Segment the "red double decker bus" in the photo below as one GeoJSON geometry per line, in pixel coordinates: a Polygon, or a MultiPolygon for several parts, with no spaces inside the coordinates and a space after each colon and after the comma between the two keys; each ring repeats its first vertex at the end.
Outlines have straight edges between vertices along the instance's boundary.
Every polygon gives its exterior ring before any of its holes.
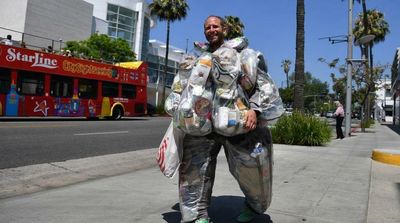
{"type": "Polygon", "coordinates": [[[0,116],[29,116],[44,117],[51,116],[74,117],[86,117],[90,118],[101,117],[111,117],[118,120],[123,116],[134,116],[146,114],[147,100],[146,90],[147,80],[147,65],[142,62],[135,62],[135,67],[130,69],[115,65],[59,55],[12,46],[0,45],[0,116]]]}

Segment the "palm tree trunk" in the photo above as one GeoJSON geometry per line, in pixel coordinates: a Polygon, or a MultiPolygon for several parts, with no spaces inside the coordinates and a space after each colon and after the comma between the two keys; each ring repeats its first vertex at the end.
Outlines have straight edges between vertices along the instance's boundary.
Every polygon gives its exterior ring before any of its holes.
{"type": "Polygon", "coordinates": [[[286,73],[286,76],[287,88],[289,88],[289,84],[288,73],[286,73]]]}
{"type": "Polygon", "coordinates": [[[297,5],[296,18],[297,22],[296,29],[296,51],[295,74],[295,78],[294,97],[294,101],[293,105],[294,109],[299,110],[304,110],[304,97],[303,99],[304,91],[304,34],[305,36],[304,27],[304,17],[305,13],[304,0],[297,0],[297,5]]]}
{"type": "Polygon", "coordinates": [[[167,20],[167,33],[166,46],[165,61],[163,77],[163,86],[162,97],[161,106],[164,106],[165,98],[166,84],[166,80],[168,68],[168,59],[169,47],[169,43],[170,25],[170,20],[167,20]]]}

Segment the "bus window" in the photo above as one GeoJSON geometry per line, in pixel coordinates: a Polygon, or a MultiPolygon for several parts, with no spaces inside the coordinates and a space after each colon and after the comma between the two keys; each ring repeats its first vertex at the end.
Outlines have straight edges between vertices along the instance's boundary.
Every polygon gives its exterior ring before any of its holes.
{"type": "Polygon", "coordinates": [[[136,86],[132,85],[124,84],[122,84],[122,97],[125,98],[129,98],[133,99],[136,98],[136,86]]]}
{"type": "Polygon", "coordinates": [[[36,95],[40,96],[44,94],[44,75],[40,73],[33,72],[29,72],[21,71],[18,76],[18,82],[17,89],[19,94],[26,95],[36,95]]]}
{"type": "Polygon", "coordinates": [[[118,84],[116,83],[107,82],[103,82],[102,85],[102,96],[105,97],[118,97],[118,84]]]}
{"type": "Polygon", "coordinates": [[[50,95],[54,97],[72,97],[73,81],[73,79],[69,77],[56,76],[52,75],[51,78],[50,95]]]}
{"type": "Polygon", "coordinates": [[[0,94],[5,94],[9,93],[10,89],[10,85],[11,75],[9,70],[8,69],[4,69],[0,68],[0,94]]]}
{"type": "Polygon", "coordinates": [[[89,98],[93,99],[97,98],[97,80],[80,79],[79,82],[79,88],[78,86],[79,91],[78,94],[79,98],[84,98],[89,99],[89,98]]]}

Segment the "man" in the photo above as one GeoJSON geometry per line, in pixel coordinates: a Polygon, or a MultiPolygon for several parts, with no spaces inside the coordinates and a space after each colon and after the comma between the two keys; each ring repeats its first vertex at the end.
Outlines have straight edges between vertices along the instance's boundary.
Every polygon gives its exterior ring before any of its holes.
{"type": "Polygon", "coordinates": [[[342,125],[344,118],[344,110],[342,105],[339,101],[335,101],[335,104],[337,108],[334,114],[334,115],[336,118],[336,132],[337,138],[335,139],[343,139],[344,137],[342,129],[342,125]]]}
{"type": "MultiPolygon", "coordinates": [[[[267,128],[257,127],[257,117],[260,113],[256,103],[250,102],[251,106],[244,115],[244,119],[243,127],[248,130],[248,133],[237,135],[230,137],[213,132],[205,136],[198,136],[186,134],[183,140],[183,155],[179,171],[179,188],[180,208],[182,216],[182,222],[209,223],[208,209],[211,198],[212,189],[214,182],[216,165],[218,153],[223,145],[229,166],[229,170],[238,182],[241,189],[245,195],[245,206],[236,220],[240,222],[250,222],[258,214],[264,213],[271,201],[272,175],[272,144],[270,132],[267,128]],[[256,145],[260,146],[264,155],[260,158],[254,158],[254,149],[256,145]]],[[[204,27],[204,33],[209,45],[208,52],[212,53],[219,49],[224,43],[224,38],[227,31],[225,20],[218,16],[210,16],[205,20],[204,27]]],[[[214,81],[209,76],[208,81],[214,81]]],[[[251,96],[254,92],[250,96],[249,100],[251,101],[251,96]]]]}
{"type": "Polygon", "coordinates": [[[12,38],[12,36],[11,35],[7,35],[6,39],[4,39],[0,42],[3,44],[8,45],[10,46],[13,45],[12,38]]]}

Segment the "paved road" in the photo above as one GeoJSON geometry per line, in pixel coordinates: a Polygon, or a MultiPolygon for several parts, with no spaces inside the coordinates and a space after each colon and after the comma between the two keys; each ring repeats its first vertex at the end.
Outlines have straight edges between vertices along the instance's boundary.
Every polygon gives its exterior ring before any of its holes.
{"type": "Polygon", "coordinates": [[[159,141],[169,124],[170,118],[164,117],[143,117],[141,118],[128,118],[116,121],[110,120],[100,120],[90,121],[79,119],[20,119],[14,120],[4,119],[0,120],[0,169],[10,168],[35,164],[54,162],[80,158],[133,151],[157,147],[159,146],[159,141]]]}

